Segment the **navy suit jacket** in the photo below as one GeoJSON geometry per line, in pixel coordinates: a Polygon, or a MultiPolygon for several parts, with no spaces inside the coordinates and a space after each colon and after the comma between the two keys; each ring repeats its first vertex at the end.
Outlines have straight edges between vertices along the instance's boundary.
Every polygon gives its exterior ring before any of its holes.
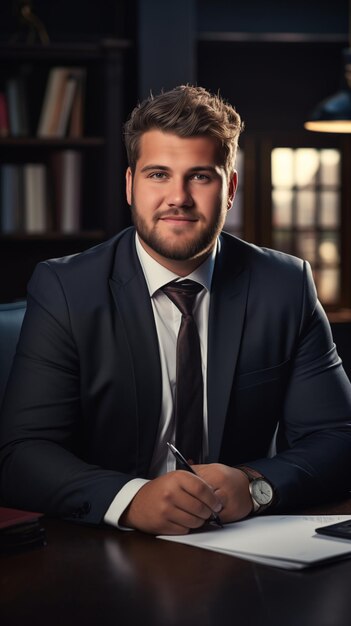
{"type": "MultiPolygon", "coordinates": [[[[28,286],[28,306],[2,411],[0,440],[1,494],[7,504],[91,523],[99,523],[119,489],[133,477],[147,477],[155,443],[161,404],[161,372],[155,324],[149,294],[135,248],[135,230],[131,227],[105,243],[78,255],[44,262],[38,265],[28,286]]],[[[222,232],[211,289],[208,347],[208,412],[209,462],[219,461],[231,465],[246,463],[262,472],[278,489],[277,511],[338,495],[351,487],[351,395],[350,384],[337,354],[326,317],[317,299],[309,264],[290,256],[253,246],[222,232]],[[267,459],[267,451],[278,423],[277,455],[267,459]]]]}

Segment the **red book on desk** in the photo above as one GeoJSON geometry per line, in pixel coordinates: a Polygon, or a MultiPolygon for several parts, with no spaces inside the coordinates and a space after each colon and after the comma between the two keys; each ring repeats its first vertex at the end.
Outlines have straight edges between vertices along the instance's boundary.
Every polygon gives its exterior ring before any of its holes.
{"type": "Polygon", "coordinates": [[[0,507],[0,530],[13,526],[39,520],[38,519],[43,515],[40,513],[32,512],[15,509],[0,507]]]}
{"type": "Polygon", "coordinates": [[[45,531],[39,523],[39,519],[42,517],[42,513],[24,511],[15,509],[0,507],[0,553],[16,551],[20,549],[25,549],[38,546],[46,545],[45,531]]]}

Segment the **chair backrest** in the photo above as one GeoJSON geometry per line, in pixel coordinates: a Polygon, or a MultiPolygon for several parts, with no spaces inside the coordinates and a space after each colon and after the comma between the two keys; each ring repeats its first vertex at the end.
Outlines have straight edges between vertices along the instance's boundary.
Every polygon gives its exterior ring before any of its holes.
{"type": "Polygon", "coordinates": [[[24,315],[26,308],[26,301],[15,302],[17,303],[5,304],[0,304],[0,406],[1,406],[6,384],[8,379],[16,349],[17,344],[24,315]]]}

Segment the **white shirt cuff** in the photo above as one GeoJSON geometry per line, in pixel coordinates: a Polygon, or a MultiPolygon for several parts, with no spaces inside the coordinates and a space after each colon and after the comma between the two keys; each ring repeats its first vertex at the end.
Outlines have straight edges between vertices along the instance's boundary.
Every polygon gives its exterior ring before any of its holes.
{"type": "Polygon", "coordinates": [[[126,509],[138,491],[149,481],[145,479],[137,478],[138,479],[133,479],[124,485],[113,500],[104,517],[104,522],[114,526],[122,530],[133,530],[119,525],[119,519],[126,509]]]}

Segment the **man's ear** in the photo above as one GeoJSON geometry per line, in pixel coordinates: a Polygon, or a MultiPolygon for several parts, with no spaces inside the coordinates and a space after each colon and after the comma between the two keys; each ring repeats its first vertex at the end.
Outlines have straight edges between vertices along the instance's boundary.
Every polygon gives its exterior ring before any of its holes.
{"type": "Polygon", "coordinates": [[[234,200],[237,187],[238,183],[238,174],[236,170],[234,170],[230,176],[229,178],[228,193],[228,205],[227,210],[230,210],[232,206],[234,200]]]}
{"type": "Polygon", "coordinates": [[[132,202],[132,195],[133,179],[132,172],[130,167],[128,167],[126,171],[126,196],[128,204],[131,206],[132,202]]]}

